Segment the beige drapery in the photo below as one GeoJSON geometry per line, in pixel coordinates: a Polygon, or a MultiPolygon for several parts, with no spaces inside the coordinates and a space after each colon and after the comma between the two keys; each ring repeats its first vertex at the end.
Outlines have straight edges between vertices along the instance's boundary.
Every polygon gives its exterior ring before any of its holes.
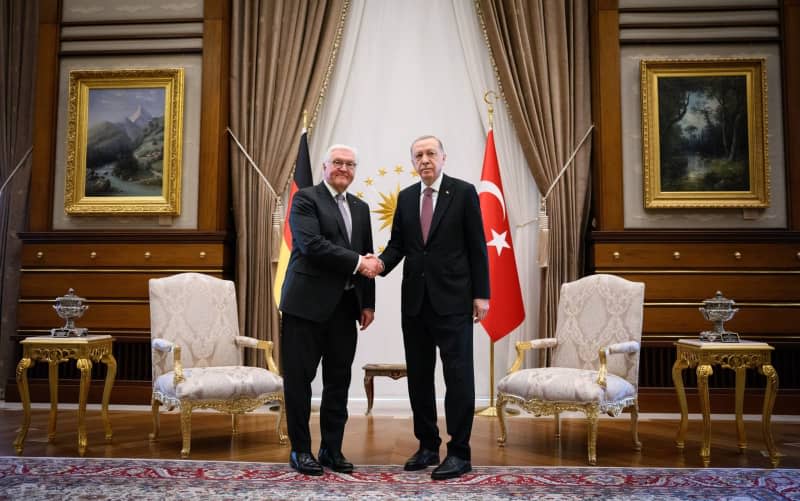
{"type": "MultiPolygon", "coordinates": [[[[0,8],[0,187],[7,180],[32,144],[32,131],[35,60],[38,25],[38,2],[29,1],[1,0],[0,8]]],[[[2,368],[10,367],[15,361],[11,359],[14,353],[9,340],[16,331],[16,310],[19,291],[21,244],[15,233],[24,229],[27,210],[31,160],[29,156],[0,195],[0,280],[0,311],[2,315],[0,326],[0,352],[5,358],[2,368]]],[[[0,386],[0,400],[5,396],[5,384],[0,386]]]]}
{"type": "MultiPolygon", "coordinates": [[[[587,0],[476,0],[496,67],[499,81],[528,164],[540,190],[543,194],[552,183],[562,166],[591,124],[588,6],[587,0]]],[[[590,142],[587,141],[569,169],[550,194],[547,203],[550,224],[549,267],[543,271],[539,337],[552,336],[555,330],[557,303],[561,283],[579,278],[582,267],[583,241],[582,236],[588,209],[590,165],[590,142]]]]}
{"type": "MultiPolygon", "coordinates": [[[[315,116],[333,65],[347,6],[347,0],[235,0],[232,7],[231,58],[230,127],[277,192],[281,193],[292,175],[302,124],[303,111],[308,110],[310,119],[315,116]]],[[[248,335],[275,342],[276,354],[280,354],[279,317],[272,294],[273,271],[272,260],[276,259],[280,233],[272,224],[276,201],[269,190],[236,147],[231,145],[231,156],[233,210],[236,229],[236,277],[240,316],[240,329],[248,335]]]]}

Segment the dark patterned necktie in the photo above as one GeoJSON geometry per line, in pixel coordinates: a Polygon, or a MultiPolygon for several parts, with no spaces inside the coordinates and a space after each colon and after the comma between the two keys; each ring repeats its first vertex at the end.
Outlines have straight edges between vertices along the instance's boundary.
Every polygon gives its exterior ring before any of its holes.
{"type": "Polygon", "coordinates": [[[423,242],[427,242],[427,240],[430,229],[433,213],[433,204],[432,195],[434,190],[430,187],[426,187],[423,192],[424,193],[420,216],[422,231],[423,242]]]}

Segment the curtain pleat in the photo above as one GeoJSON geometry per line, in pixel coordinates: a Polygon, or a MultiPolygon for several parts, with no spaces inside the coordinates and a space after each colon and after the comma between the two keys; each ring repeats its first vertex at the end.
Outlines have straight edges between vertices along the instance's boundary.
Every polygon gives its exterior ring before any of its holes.
{"type": "MultiPolygon", "coordinates": [[[[539,190],[544,194],[591,123],[588,4],[585,0],[477,0],[503,92],[526,159],[539,190]]],[[[569,169],[549,195],[547,205],[550,224],[549,267],[543,270],[539,337],[552,336],[555,331],[557,304],[561,284],[578,278],[581,272],[584,248],[582,237],[587,220],[590,167],[590,143],[588,140],[569,169]]]]}
{"type": "MultiPolygon", "coordinates": [[[[38,21],[38,2],[21,0],[0,0],[0,186],[4,184],[32,144],[32,132],[35,62],[38,21]]],[[[3,368],[15,363],[11,358],[14,352],[10,345],[11,336],[16,332],[16,308],[19,289],[21,244],[16,233],[24,229],[30,176],[30,156],[0,194],[0,304],[0,351],[6,358],[3,368]]],[[[4,398],[5,385],[0,385],[0,399],[4,398]]]]}
{"type": "MultiPolygon", "coordinates": [[[[311,120],[324,92],[324,87],[336,54],[338,35],[341,31],[348,0],[234,0],[232,7],[231,52],[231,128],[274,189],[281,194],[291,178],[302,124],[303,111],[307,110],[311,120]]],[[[273,229],[273,216],[277,203],[272,193],[236,147],[232,145],[231,155],[233,211],[236,229],[236,277],[241,331],[248,335],[275,342],[275,355],[280,354],[279,317],[272,293],[279,232],[273,229]]],[[[248,363],[262,363],[253,357],[248,363]]]]}

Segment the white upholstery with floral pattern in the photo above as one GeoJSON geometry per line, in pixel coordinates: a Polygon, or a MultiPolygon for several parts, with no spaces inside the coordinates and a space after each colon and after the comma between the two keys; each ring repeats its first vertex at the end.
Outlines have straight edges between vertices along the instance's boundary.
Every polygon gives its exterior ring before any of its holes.
{"type": "Polygon", "coordinates": [[[280,423],[285,412],[283,405],[283,382],[272,357],[272,343],[239,335],[237,304],[234,283],[199,273],[184,273],[149,281],[151,330],[153,393],[152,398],[153,432],[149,437],[154,441],[159,435],[159,406],[164,405],[169,409],[180,408],[183,443],[181,456],[189,456],[191,437],[191,411],[196,408],[212,408],[232,415],[233,433],[237,432],[239,414],[253,410],[267,403],[279,404],[281,410],[277,419],[277,433],[281,443],[287,442],[280,423]],[[268,368],[243,366],[243,347],[263,349],[268,368]]]}
{"type": "Polygon", "coordinates": [[[546,338],[517,343],[518,357],[507,375],[499,381],[496,409],[500,418],[501,435],[498,440],[501,446],[506,443],[505,405],[513,404],[536,415],[554,415],[556,423],[556,437],[560,436],[559,414],[563,411],[580,411],[585,413],[589,421],[588,440],[589,464],[596,464],[596,439],[597,417],[602,412],[616,417],[626,408],[630,408],[634,448],[640,451],[641,445],[638,439],[638,381],[639,355],[643,318],[644,284],[633,282],[611,275],[597,274],[561,286],[555,338],[546,338]],[[520,370],[525,352],[530,349],[552,349],[551,364],[547,367],[520,370]]]}

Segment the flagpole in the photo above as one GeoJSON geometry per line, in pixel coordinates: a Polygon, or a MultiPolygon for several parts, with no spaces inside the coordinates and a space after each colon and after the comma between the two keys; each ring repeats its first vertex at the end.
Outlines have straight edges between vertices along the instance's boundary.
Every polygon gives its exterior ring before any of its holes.
{"type": "MultiPolygon", "coordinates": [[[[475,415],[487,417],[497,417],[497,412],[495,407],[494,394],[494,340],[490,339],[489,364],[489,378],[490,398],[488,406],[475,412],[475,415]]],[[[494,110],[493,103],[497,96],[493,90],[489,90],[484,95],[484,100],[488,107],[488,122],[490,132],[493,128],[493,118],[494,110]]]]}
{"type": "Polygon", "coordinates": [[[495,406],[494,389],[494,341],[490,339],[489,374],[490,398],[488,406],[475,412],[475,415],[487,417],[497,417],[497,414],[495,406]]]}

